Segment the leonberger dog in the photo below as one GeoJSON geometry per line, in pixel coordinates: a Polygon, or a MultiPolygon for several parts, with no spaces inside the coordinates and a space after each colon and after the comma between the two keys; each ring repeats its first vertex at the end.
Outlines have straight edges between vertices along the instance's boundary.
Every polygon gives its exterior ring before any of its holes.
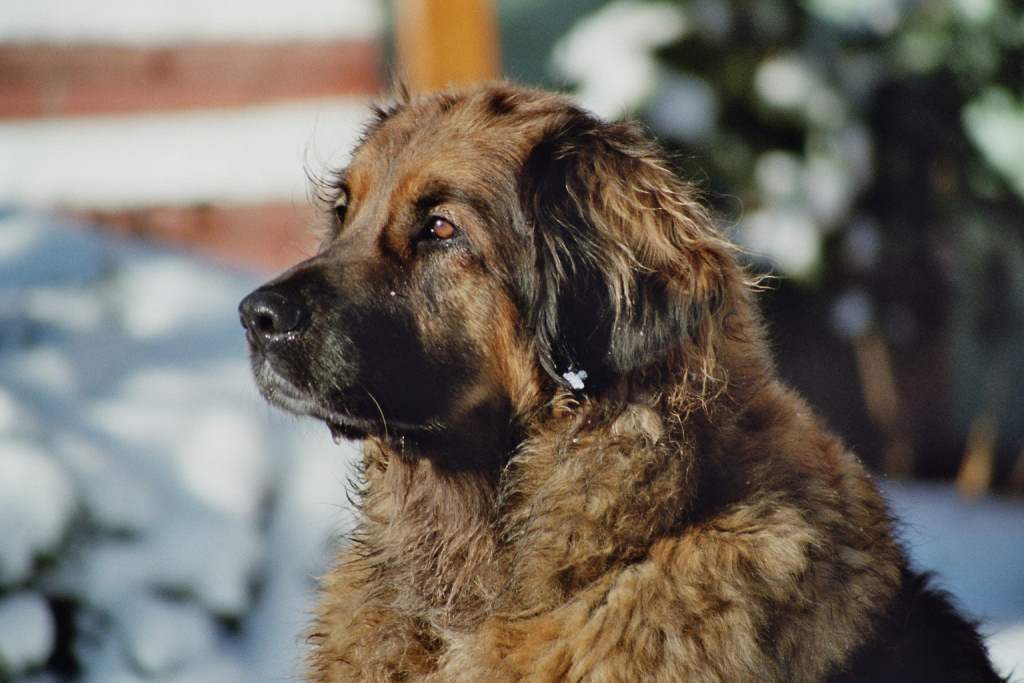
{"type": "Polygon", "coordinates": [[[325,579],[311,632],[307,680],[320,683],[348,681],[841,682],[998,681],[975,629],[926,578],[909,568],[889,511],[869,473],[775,372],[749,276],[696,197],[635,124],[603,122],[558,95],[501,83],[410,97],[377,109],[348,165],[330,179],[330,225],[316,254],[249,295],[240,306],[258,386],[271,404],[324,421],[334,435],[364,442],[354,495],[357,523],[347,548],[325,579]]]}

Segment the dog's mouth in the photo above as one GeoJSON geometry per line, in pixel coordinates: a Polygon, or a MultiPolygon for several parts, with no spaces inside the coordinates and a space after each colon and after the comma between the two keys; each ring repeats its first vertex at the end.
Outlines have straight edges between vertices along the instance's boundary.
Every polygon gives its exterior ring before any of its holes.
{"type": "Polygon", "coordinates": [[[335,443],[340,443],[344,439],[355,440],[364,439],[375,431],[371,421],[351,415],[326,406],[310,390],[299,387],[275,368],[270,359],[259,353],[253,353],[252,358],[253,373],[258,388],[263,398],[276,407],[294,415],[306,416],[321,420],[326,424],[335,443]]]}
{"type": "Polygon", "coordinates": [[[361,440],[373,435],[387,439],[435,432],[442,428],[440,424],[414,424],[388,417],[370,391],[365,391],[372,405],[373,417],[366,417],[355,414],[336,397],[329,401],[311,389],[299,386],[276,368],[271,359],[259,352],[253,352],[252,357],[252,368],[257,386],[263,398],[276,407],[294,415],[306,416],[323,421],[327,426],[333,441],[340,444],[342,440],[361,440]]]}

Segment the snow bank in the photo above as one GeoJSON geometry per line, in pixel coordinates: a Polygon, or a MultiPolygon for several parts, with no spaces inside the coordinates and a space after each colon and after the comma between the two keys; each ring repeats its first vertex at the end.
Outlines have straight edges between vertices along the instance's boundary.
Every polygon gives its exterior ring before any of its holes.
{"type": "Polygon", "coordinates": [[[0,678],[6,673],[17,673],[31,666],[42,664],[51,653],[55,637],[55,628],[52,616],[46,601],[38,594],[30,592],[22,592],[0,598],[0,678]]]}
{"type": "MultiPolygon", "coordinates": [[[[350,525],[343,492],[355,452],[351,445],[334,446],[326,428],[285,416],[265,405],[253,386],[236,303],[263,278],[213,267],[176,253],[102,236],[29,213],[0,213],[0,517],[6,521],[0,539],[0,657],[15,671],[43,664],[54,646],[50,600],[72,605],[73,652],[82,664],[81,681],[242,682],[293,679],[302,655],[300,635],[315,591],[314,578],[327,567],[337,535],[350,525]],[[5,636],[12,621],[26,624],[18,639],[5,636]]],[[[17,681],[50,683],[43,671],[17,681]]]]}
{"type": "Polygon", "coordinates": [[[29,575],[34,560],[45,552],[53,550],[62,536],[73,510],[72,486],[66,473],[41,450],[33,444],[10,438],[5,444],[0,462],[0,517],[3,521],[3,531],[0,535],[0,586],[21,582],[29,575]]]}

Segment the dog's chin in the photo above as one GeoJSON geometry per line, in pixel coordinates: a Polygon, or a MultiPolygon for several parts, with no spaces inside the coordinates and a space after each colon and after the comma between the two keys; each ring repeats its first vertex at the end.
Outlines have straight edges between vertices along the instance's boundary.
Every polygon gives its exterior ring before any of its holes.
{"type": "Polygon", "coordinates": [[[253,373],[258,389],[265,400],[272,405],[286,412],[299,416],[311,417],[323,421],[328,427],[333,439],[338,442],[342,439],[358,440],[366,438],[371,432],[364,420],[352,417],[328,408],[314,396],[296,385],[276,369],[268,358],[258,353],[253,353],[251,360],[253,373]]]}
{"type": "Polygon", "coordinates": [[[359,416],[326,401],[297,386],[275,368],[270,360],[261,354],[254,353],[252,357],[252,368],[256,383],[262,396],[272,405],[286,412],[299,416],[311,417],[323,421],[327,426],[334,441],[339,444],[342,439],[361,440],[373,436],[385,438],[400,437],[435,430],[433,425],[415,425],[388,419],[380,412],[370,417],[359,416]]]}

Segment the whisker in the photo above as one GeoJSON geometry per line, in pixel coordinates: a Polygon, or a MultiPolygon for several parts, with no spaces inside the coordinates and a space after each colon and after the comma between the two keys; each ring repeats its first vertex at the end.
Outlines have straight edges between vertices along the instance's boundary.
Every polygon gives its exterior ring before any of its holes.
{"type": "Polygon", "coordinates": [[[390,441],[387,422],[387,420],[380,404],[373,394],[364,386],[360,383],[360,387],[364,390],[375,405],[381,418],[384,430],[385,441],[390,441]]]}

